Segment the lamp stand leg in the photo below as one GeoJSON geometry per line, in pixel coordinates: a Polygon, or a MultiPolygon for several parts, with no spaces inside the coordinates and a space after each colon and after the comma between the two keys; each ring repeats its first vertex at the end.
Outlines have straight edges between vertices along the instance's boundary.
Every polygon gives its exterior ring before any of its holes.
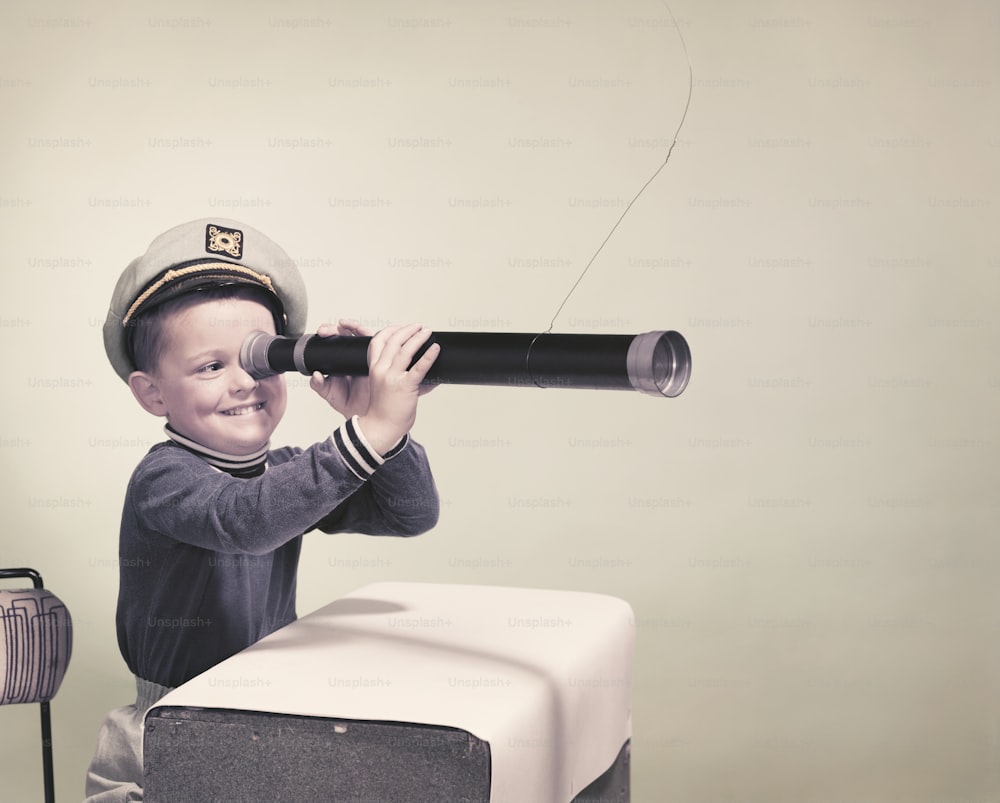
{"type": "Polygon", "coordinates": [[[50,705],[48,701],[42,701],[40,705],[40,709],[42,744],[43,772],[45,791],[45,803],[54,803],[54,774],[53,767],[50,705]]]}

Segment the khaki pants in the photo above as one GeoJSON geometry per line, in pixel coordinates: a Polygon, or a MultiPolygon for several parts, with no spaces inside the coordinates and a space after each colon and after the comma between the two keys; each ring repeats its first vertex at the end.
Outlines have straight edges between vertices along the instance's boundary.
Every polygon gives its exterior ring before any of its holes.
{"type": "Polygon", "coordinates": [[[171,689],[137,678],[137,696],[135,704],[115,709],[108,714],[102,725],[95,754],[87,773],[86,784],[86,803],[129,803],[143,800],[142,782],[143,778],[142,745],[143,721],[146,711],[171,689]]]}

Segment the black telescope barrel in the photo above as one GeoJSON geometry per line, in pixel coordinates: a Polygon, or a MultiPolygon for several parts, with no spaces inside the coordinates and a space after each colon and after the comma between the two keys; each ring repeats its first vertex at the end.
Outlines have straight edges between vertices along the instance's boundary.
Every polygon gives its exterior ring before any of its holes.
{"type": "MultiPolygon", "coordinates": [[[[658,331],[636,335],[594,334],[462,332],[434,332],[424,349],[437,342],[442,349],[423,383],[428,384],[464,384],[477,385],[637,390],[655,395],[672,397],[681,394],[688,382],[691,358],[687,343],[677,331],[658,331]]],[[[298,339],[258,333],[249,336],[241,352],[241,364],[256,378],[289,371],[344,376],[362,376],[368,374],[367,353],[370,337],[304,335],[298,339]]]]}

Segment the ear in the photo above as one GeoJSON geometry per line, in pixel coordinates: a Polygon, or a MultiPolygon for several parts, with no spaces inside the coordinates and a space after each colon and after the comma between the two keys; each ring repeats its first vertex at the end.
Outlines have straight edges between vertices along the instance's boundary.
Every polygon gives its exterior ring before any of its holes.
{"type": "Polygon", "coordinates": [[[157,416],[167,416],[167,410],[154,376],[146,372],[136,371],[129,375],[128,384],[135,398],[146,411],[157,416]]]}

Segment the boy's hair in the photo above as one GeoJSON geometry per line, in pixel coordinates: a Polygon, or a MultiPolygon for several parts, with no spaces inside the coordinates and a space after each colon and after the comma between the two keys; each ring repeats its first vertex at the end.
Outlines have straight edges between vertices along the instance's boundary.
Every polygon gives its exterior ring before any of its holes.
{"type": "Polygon", "coordinates": [[[238,285],[207,286],[170,300],[156,306],[131,319],[126,326],[126,340],[130,355],[138,371],[155,372],[166,346],[166,324],[171,317],[197,304],[212,301],[235,299],[245,299],[261,303],[271,311],[277,334],[282,334],[284,326],[283,316],[278,310],[267,292],[253,287],[238,285]]]}

